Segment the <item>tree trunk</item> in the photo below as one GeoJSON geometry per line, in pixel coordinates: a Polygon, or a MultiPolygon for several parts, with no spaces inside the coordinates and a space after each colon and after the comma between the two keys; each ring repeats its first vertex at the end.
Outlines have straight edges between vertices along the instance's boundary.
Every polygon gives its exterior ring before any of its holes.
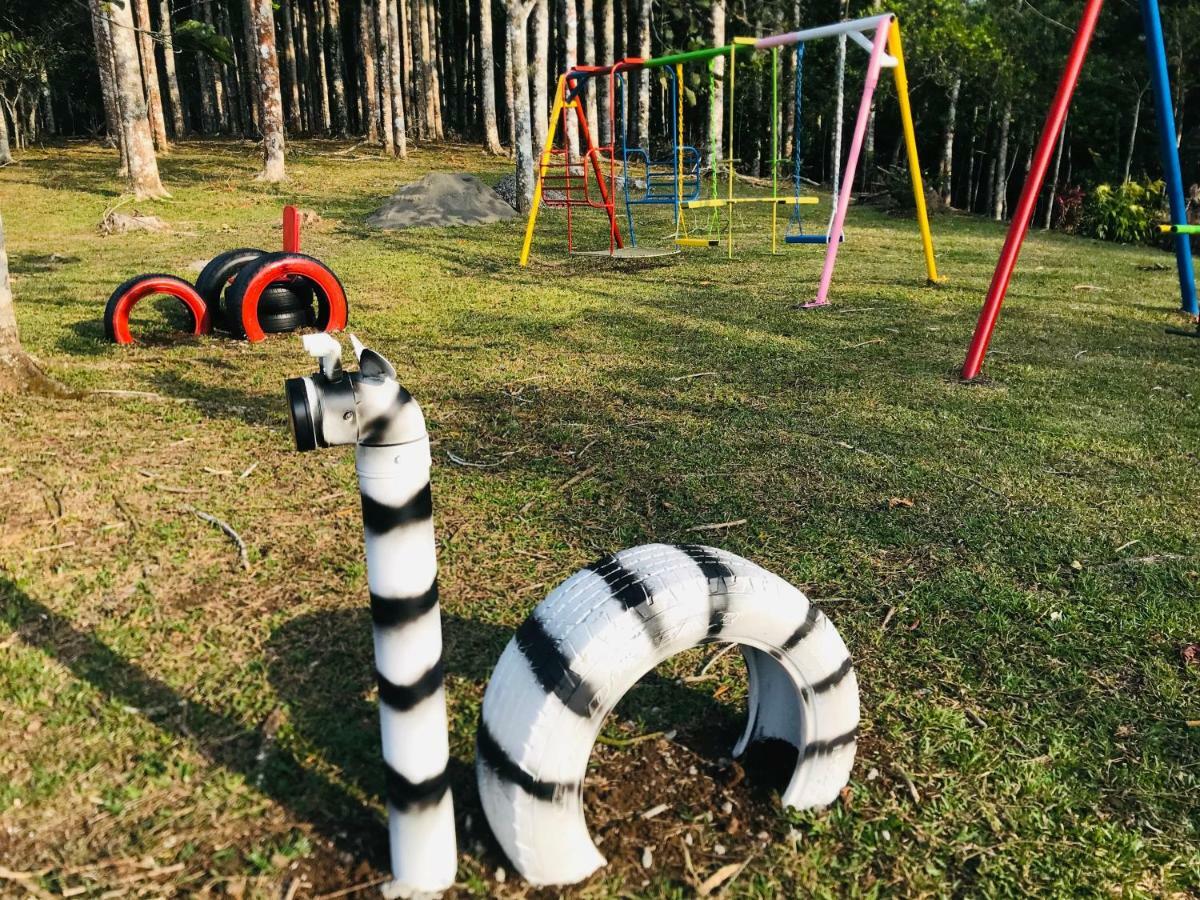
{"type": "MultiPolygon", "coordinates": [[[[254,41],[247,38],[248,16],[243,10],[243,17],[246,21],[240,41],[234,34],[229,10],[226,4],[218,2],[218,18],[221,33],[229,40],[234,62],[224,67],[223,72],[226,84],[226,123],[230,132],[246,137],[256,130],[251,120],[256,116],[257,105],[249,99],[253,94],[252,88],[257,78],[246,74],[248,70],[243,68],[243,64],[249,65],[254,41]]],[[[243,0],[244,5],[250,0],[243,0]]]]}
{"type": "Polygon", "coordinates": [[[165,120],[154,49],[149,0],[134,0],[133,11],[136,28],[142,79],[145,89],[145,99],[148,111],[152,137],[156,149],[161,153],[169,152],[165,120]]]}
{"type": "MultiPolygon", "coordinates": [[[[596,65],[596,44],[595,21],[593,0],[581,0],[581,16],[583,24],[582,49],[581,60],[584,65],[596,65]]],[[[592,79],[587,86],[585,97],[585,113],[593,141],[597,138],[596,130],[598,109],[597,98],[597,82],[605,79],[592,79]]]]}
{"type": "MultiPolygon", "coordinates": [[[[845,98],[845,69],[847,36],[839,35],[837,42],[835,72],[835,105],[831,151],[832,184],[835,190],[841,192],[842,145],[845,98]]],[[[839,20],[844,20],[848,14],[849,0],[839,0],[839,20]]],[[[836,205],[836,196],[832,202],[836,205]]]]}
{"type": "MultiPolygon", "coordinates": [[[[577,63],[578,35],[578,14],[575,0],[562,0],[564,17],[564,57],[561,71],[567,71],[574,68],[577,63]]],[[[577,159],[579,153],[579,133],[577,116],[567,116],[566,136],[571,155],[577,159]]]]}
{"type": "MultiPolygon", "coordinates": [[[[639,146],[645,147],[649,151],[649,135],[651,84],[651,76],[648,70],[643,69],[637,72],[638,82],[638,102],[637,139],[639,146]]],[[[650,29],[652,0],[638,0],[638,27],[639,55],[646,60],[651,57],[651,33],[650,29]]]]}
{"type": "Polygon", "coordinates": [[[40,65],[38,75],[38,82],[39,104],[44,125],[47,132],[54,135],[57,131],[53,105],[53,99],[47,70],[45,65],[40,65]]]}
{"type": "Polygon", "coordinates": [[[1068,121],[1064,119],[1058,138],[1052,174],[1049,183],[1049,190],[1047,207],[1044,219],[1043,229],[1048,230],[1052,227],[1054,204],[1057,197],[1057,188],[1068,121]]]}
{"type": "Polygon", "coordinates": [[[407,158],[407,146],[405,110],[405,97],[402,82],[403,67],[401,58],[402,38],[400,14],[399,9],[404,0],[385,0],[388,4],[387,21],[389,36],[389,64],[393,153],[400,158],[407,158]]]}
{"type": "MultiPolygon", "coordinates": [[[[225,95],[223,79],[223,72],[224,64],[214,61],[209,61],[202,53],[200,58],[203,62],[209,82],[208,89],[211,93],[211,106],[212,116],[210,130],[214,134],[222,131],[225,125],[226,112],[225,107],[225,95]]],[[[211,8],[212,0],[199,0],[204,22],[215,30],[215,22],[211,8]]]]}
{"type": "Polygon", "coordinates": [[[511,39],[511,31],[507,26],[506,18],[505,37],[505,56],[504,67],[505,107],[507,115],[507,123],[508,141],[511,152],[515,154],[516,131],[514,71],[516,67],[514,61],[511,39]]]}
{"type": "Polygon", "coordinates": [[[952,83],[949,96],[947,114],[938,173],[938,189],[944,204],[950,206],[952,199],[953,167],[953,152],[956,130],[957,106],[962,80],[961,75],[956,75],[952,83]]]}
{"type": "Polygon", "coordinates": [[[252,53],[257,62],[258,90],[261,105],[259,119],[264,149],[264,167],[257,179],[268,182],[279,182],[285,180],[285,144],[283,106],[280,85],[280,74],[276,47],[272,0],[250,0],[255,41],[252,53]]]}
{"type": "Polygon", "coordinates": [[[0,217],[0,392],[28,391],[48,396],[64,397],[72,394],[65,387],[47,376],[23,350],[20,343],[9,273],[3,220],[0,217]]]}
{"type": "Polygon", "coordinates": [[[301,108],[300,87],[295,44],[295,27],[292,11],[293,0],[281,0],[280,5],[282,20],[281,32],[283,37],[285,70],[287,74],[289,102],[286,106],[286,117],[289,128],[295,135],[303,131],[301,108]]]}
{"type": "Polygon", "coordinates": [[[322,0],[313,0],[311,11],[309,15],[311,67],[317,79],[317,94],[319,110],[319,121],[322,132],[328,134],[332,127],[332,119],[330,89],[327,67],[328,57],[325,46],[326,32],[324,21],[324,10],[322,0]]]}
{"type": "Polygon", "coordinates": [[[0,166],[10,165],[13,161],[9,139],[6,115],[2,104],[0,104],[0,166]]]}
{"type": "Polygon", "coordinates": [[[320,108],[315,73],[312,66],[311,29],[309,22],[309,14],[305,7],[303,0],[292,0],[291,4],[296,28],[297,72],[303,100],[303,106],[305,121],[305,132],[310,135],[316,134],[321,128],[320,108]]]}
{"type": "Polygon", "coordinates": [[[108,145],[117,148],[121,153],[123,161],[123,147],[120,130],[120,115],[115,86],[115,79],[112,63],[112,52],[107,25],[107,19],[100,10],[99,0],[89,0],[89,4],[100,86],[105,115],[108,145]]]}
{"type": "MultiPolygon", "coordinates": [[[[601,64],[607,65],[615,59],[615,33],[614,0],[599,0],[601,27],[597,55],[601,64]]],[[[612,108],[612,99],[610,95],[610,82],[607,77],[597,78],[594,88],[597,94],[600,120],[598,124],[601,144],[613,144],[612,124],[609,113],[612,108]]],[[[591,0],[584,0],[589,6],[591,0]]]]}
{"type": "MultiPolygon", "coordinates": [[[[714,95],[709,97],[708,128],[709,164],[712,170],[711,177],[715,180],[717,176],[717,168],[723,157],[722,151],[724,132],[724,81],[726,56],[717,56],[712,61],[712,74],[714,86],[714,95]]],[[[725,23],[726,15],[725,0],[712,0],[710,15],[711,40],[713,46],[725,46],[725,23]]]]}
{"type": "Polygon", "coordinates": [[[381,141],[385,154],[389,156],[395,155],[395,145],[393,125],[392,70],[392,39],[388,21],[389,0],[363,0],[372,4],[379,55],[376,68],[377,76],[377,88],[380,110],[381,141]]]}
{"type": "Polygon", "coordinates": [[[1002,221],[1006,203],[1007,183],[1007,163],[1009,136],[1012,112],[1012,101],[1007,99],[1002,115],[998,149],[996,162],[995,183],[993,195],[992,218],[997,221],[1002,221]]]}
{"type": "Polygon", "coordinates": [[[1140,111],[1147,87],[1143,87],[1139,92],[1133,112],[1128,149],[1124,163],[1123,180],[1126,183],[1130,181],[1132,163],[1136,146],[1139,123],[1140,111]]]}
{"type": "Polygon", "coordinates": [[[535,174],[531,127],[530,86],[526,24],[532,11],[538,6],[540,0],[507,0],[507,33],[511,48],[510,63],[513,72],[514,92],[514,151],[518,209],[526,213],[532,205],[535,174]]]}
{"type": "Polygon", "coordinates": [[[339,0],[324,0],[324,40],[331,89],[333,125],[337,135],[344,138],[349,132],[349,123],[347,99],[345,84],[345,67],[344,50],[341,33],[339,0]]]}
{"type": "Polygon", "coordinates": [[[128,164],[128,177],[131,190],[137,199],[163,197],[168,195],[160,180],[147,110],[130,3],[109,3],[107,9],[115,66],[116,84],[128,164]]]}
{"type": "Polygon", "coordinates": [[[173,30],[171,20],[170,0],[159,0],[160,27],[159,32],[163,51],[165,79],[167,84],[173,136],[177,140],[182,138],[186,132],[186,121],[177,74],[175,56],[173,46],[173,30]]]}
{"type": "Polygon", "coordinates": [[[244,133],[264,135],[261,114],[263,99],[260,95],[261,86],[258,61],[256,57],[258,42],[255,32],[253,4],[256,0],[242,0],[242,35],[243,43],[242,66],[237,69],[243,96],[240,103],[240,116],[244,133]]]}
{"type": "Polygon", "coordinates": [[[444,132],[441,115],[441,91],[436,52],[436,24],[433,18],[433,4],[428,0],[420,0],[421,17],[420,28],[421,57],[426,87],[426,117],[431,138],[435,140],[443,140],[444,132]]]}
{"type": "Polygon", "coordinates": [[[479,33],[482,112],[485,146],[489,153],[500,155],[503,151],[499,136],[496,112],[495,79],[495,66],[492,23],[492,0],[479,0],[480,23],[479,33]]]}
{"type": "Polygon", "coordinates": [[[430,124],[427,118],[427,98],[428,92],[422,60],[420,40],[422,14],[419,0],[397,0],[401,4],[400,11],[404,18],[401,23],[404,40],[404,57],[406,73],[406,88],[408,92],[408,102],[407,111],[412,120],[417,140],[427,140],[430,136],[430,124]]]}
{"type": "Polygon", "coordinates": [[[361,0],[359,20],[359,51],[362,64],[362,95],[366,137],[371,144],[380,143],[380,117],[378,79],[374,64],[379,55],[379,45],[376,39],[374,23],[374,12],[375,4],[370,0],[361,0]]]}
{"type": "Polygon", "coordinates": [[[531,73],[532,85],[531,101],[533,106],[530,111],[533,137],[536,152],[540,152],[545,143],[549,110],[548,101],[548,65],[550,13],[548,0],[536,0],[533,15],[534,48],[531,73]]]}

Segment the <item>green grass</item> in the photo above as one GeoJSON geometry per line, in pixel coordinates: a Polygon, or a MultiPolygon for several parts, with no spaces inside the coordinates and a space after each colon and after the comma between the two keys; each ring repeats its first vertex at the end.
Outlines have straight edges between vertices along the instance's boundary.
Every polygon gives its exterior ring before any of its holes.
{"type": "MultiPolygon", "coordinates": [[[[472,171],[491,181],[507,167],[470,146],[417,151],[406,164],[365,157],[334,143],[295,144],[284,189],[256,185],[250,145],[184,143],[162,165],[173,200],[136,205],[171,222],[171,233],[101,238],[94,227],[120,190],[111,155],[86,144],[29,153],[0,173],[0,188],[23,342],[54,376],[80,390],[148,391],[166,398],[5,399],[0,428],[0,863],[1,891],[227,890],[274,897],[301,877],[300,897],[376,880],[386,867],[364,577],[352,453],[295,454],[285,423],[282,380],[311,368],[295,336],[251,346],[216,336],[119,348],[105,343],[99,315],[113,286],[139,271],[175,272],[232,246],[278,246],[280,205],[292,201],[322,214],[303,247],[332,266],[349,291],[352,331],[390,357],[431,425],[464,896],[519,896],[525,890],[490,843],[471,783],[473,728],[487,675],[513,628],[552,586],[601,553],[646,541],[697,539],[693,526],[744,519],[746,523],[699,537],[759,562],[821,599],[852,651],[862,687],[863,737],[847,798],[821,814],[768,814],[772,836],[728,890],[733,896],[1194,894],[1200,891],[1200,672],[1181,652],[1200,638],[1200,552],[1197,548],[1200,343],[1164,335],[1178,302],[1170,255],[1038,233],[1030,238],[980,386],[955,379],[1003,234],[996,223],[945,215],[933,221],[944,287],[926,288],[914,222],[855,207],[827,311],[794,310],[816,290],[820,247],[768,254],[760,220],[743,219],[736,259],[699,251],[652,264],[615,266],[564,257],[560,216],[544,217],[530,270],[515,267],[522,225],[379,234],[361,224],[383,195],[429,170],[472,171]],[[183,506],[220,516],[246,538],[252,566],[244,572],[229,541],[183,506]],[[447,455],[499,465],[457,467],[447,455]]],[[[720,699],[660,678],[634,691],[613,728],[727,733],[744,690],[733,664],[721,668],[720,699]]],[[[614,865],[570,896],[691,896],[684,869],[640,870],[641,846],[604,846],[614,865]]],[[[694,654],[667,668],[678,675],[701,664],[694,654]]],[[[696,855],[701,879],[723,861],[696,855]]],[[[647,242],[664,232],[661,218],[642,229],[647,242]]]]}

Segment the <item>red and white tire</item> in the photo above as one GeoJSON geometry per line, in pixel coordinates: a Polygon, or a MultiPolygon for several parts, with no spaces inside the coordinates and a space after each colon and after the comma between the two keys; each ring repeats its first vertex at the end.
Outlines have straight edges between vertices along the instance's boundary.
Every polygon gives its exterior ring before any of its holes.
{"type": "Polygon", "coordinates": [[[739,643],[749,672],[748,722],[732,753],[739,756],[757,739],[781,738],[798,748],[797,762],[781,799],[786,807],[809,808],[830,804],[848,781],[855,754],[859,709],[857,682],[846,647],[831,622],[795,587],[743,558],[707,546],[650,544],[622,551],[581,570],[555,589],[533,612],[504,650],[486,689],[477,739],[477,776],[482,804],[495,836],[518,871],[535,886],[580,882],[606,863],[588,835],[582,803],[582,787],[592,746],[608,713],[640,678],[675,653],[707,643],[739,643]]]}
{"type": "Polygon", "coordinates": [[[111,340],[119,344],[134,344],[129,325],[130,312],[138,302],[150,296],[165,295],[178,298],[192,318],[191,333],[197,335],[209,334],[212,329],[211,317],[206,303],[192,285],[182,279],[166,274],[143,274],[130,279],[118,286],[108,300],[104,315],[105,334],[111,340]]]}
{"type": "Polygon", "coordinates": [[[324,264],[312,257],[298,253],[278,252],[264,255],[245,264],[225,294],[225,303],[227,324],[231,329],[239,323],[248,341],[255,342],[265,339],[265,334],[258,320],[258,302],[264,290],[272,283],[293,276],[300,277],[312,285],[317,305],[317,316],[315,327],[320,331],[341,331],[347,326],[348,308],[345,292],[336,275],[324,264]]]}

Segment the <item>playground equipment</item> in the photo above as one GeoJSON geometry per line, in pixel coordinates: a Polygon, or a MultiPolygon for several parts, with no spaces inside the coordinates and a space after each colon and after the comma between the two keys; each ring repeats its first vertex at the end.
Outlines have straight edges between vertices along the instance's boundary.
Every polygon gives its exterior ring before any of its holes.
{"type": "MultiPolygon", "coordinates": [[[[657,664],[688,648],[719,642],[740,644],[749,677],[748,722],[733,754],[742,755],[753,741],[772,738],[789,742],[799,751],[782,803],[803,809],[831,803],[848,780],[855,756],[859,709],[857,682],[848,652],[832,623],[795,587],[742,558],[704,546],[651,544],[617,552],[574,574],[537,606],[505,648],[487,687],[477,737],[476,772],[482,804],[492,830],[518,871],[535,885],[574,883],[605,865],[583,822],[582,789],[589,755],[605,718],[630,687],[657,664]]],[[[448,743],[431,493],[429,440],[419,405],[399,383],[392,364],[351,336],[360,370],[343,372],[340,345],[331,335],[306,335],[305,350],[318,360],[318,373],[285,382],[292,429],[298,450],[355,445],[363,516],[387,794],[392,880],[384,896],[444,891],[454,883],[457,860],[452,800],[447,781],[448,743]]]]}
{"type": "MultiPolygon", "coordinates": [[[[641,159],[647,170],[646,196],[656,203],[675,205],[675,247],[726,245],[727,255],[733,257],[733,212],[740,204],[772,204],[772,250],[778,247],[778,207],[791,208],[783,243],[826,245],[826,253],[817,295],[807,306],[826,305],[850,199],[850,192],[861,154],[875,90],[882,67],[893,69],[927,274],[930,283],[939,282],[912,120],[899,24],[891,13],[883,14],[760,38],[734,38],[733,43],[648,59],[627,58],[605,66],[579,66],[561,76],[536,175],[535,192],[518,263],[527,266],[542,199],[549,208],[566,207],[568,219],[568,252],[573,252],[572,210],[588,207],[605,211],[609,223],[608,251],[592,251],[615,257],[651,254],[637,252],[630,202],[626,204],[629,240],[622,236],[615,211],[618,157],[622,162],[623,189],[628,190],[628,160],[641,159]],[[818,202],[800,193],[802,160],[798,154],[793,159],[793,190],[790,196],[779,193],[777,116],[772,115],[772,192],[770,197],[736,197],[733,162],[726,164],[724,193],[717,191],[717,172],[713,170],[711,196],[700,199],[699,169],[692,166],[695,150],[682,144],[681,66],[688,63],[709,62],[718,57],[728,58],[728,142],[732,149],[735,134],[736,62],[740,55],[771,50],[773,66],[773,99],[778,107],[778,50],[829,37],[849,38],[869,53],[867,73],[844,173],[835,190],[835,205],[825,235],[805,235],[797,208],[818,202]],[[626,148],[623,133],[612,127],[613,143],[601,146],[593,143],[581,96],[594,78],[609,78],[609,121],[615,123],[623,106],[624,72],[662,70],[672,71],[670,98],[678,109],[671,130],[672,160],[660,159],[654,167],[645,148],[626,148]],[[705,209],[725,214],[726,228],[722,238],[714,226],[701,238],[687,231],[684,211],[705,209]],[[578,124],[580,147],[576,154],[566,138],[568,118],[578,124]]],[[[715,86],[710,89],[710,102],[722,102],[715,86]]],[[[799,69],[796,102],[801,103],[799,69]]]]}
{"type": "MultiPolygon", "coordinates": [[[[980,373],[1047,170],[1054,145],[1062,128],[1104,0],[1086,0],[1057,90],[1050,107],[1011,223],[961,371],[962,380],[975,379],[980,373]]],[[[1195,318],[1198,313],[1198,302],[1189,236],[1195,226],[1186,225],[1186,211],[1164,42],[1158,0],[1139,0],[1152,87],[1160,150],[1172,220],[1166,231],[1175,235],[1175,250],[1182,310],[1195,318]]],[[[1173,333],[1190,333],[1173,329],[1173,333]]]]}
{"type": "Polygon", "coordinates": [[[105,336],[119,344],[134,343],[129,322],[134,305],[149,296],[173,296],[183,304],[190,317],[189,332],[197,335],[210,334],[215,327],[253,342],[264,340],[266,334],[292,331],[312,324],[318,331],[338,331],[345,328],[348,314],[345,292],[335,274],[317,259],[300,253],[300,213],[290,205],[283,210],[284,250],[274,253],[247,247],[222,253],[210,261],[201,272],[194,286],[179,278],[165,274],[139,275],[119,285],[108,300],[104,315],[105,336]]]}

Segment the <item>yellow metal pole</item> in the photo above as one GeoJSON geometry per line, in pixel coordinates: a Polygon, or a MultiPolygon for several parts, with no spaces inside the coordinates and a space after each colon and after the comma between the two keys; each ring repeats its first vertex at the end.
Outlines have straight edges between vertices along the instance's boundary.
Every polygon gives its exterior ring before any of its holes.
{"type": "Polygon", "coordinates": [[[897,61],[894,73],[907,152],[907,156],[929,282],[935,284],[941,280],[938,274],[927,211],[910,104],[907,79],[898,19],[893,16],[889,29],[889,52],[897,61]]]}
{"type": "MultiPolygon", "coordinates": [[[[728,140],[726,162],[728,166],[727,193],[727,201],[733,201],[734,172],[733,163],[734,139],[735,85],[736,79],[736,44],[731,44],[729,52],[729,71],[728,140]]],[[[727,258],[732,259],[733,245],[733,203],[729,202],[726,209],[728,218],[727,249],[727,258]]]]}
{"type": "Polygon", "coordinates": [[[565,76],[560,76],[548,125],[546,138],[538,168],[533,199],[518,266],[527,267],[537,215],[541,203],[543,179],[548,167],[556,135],[558,122],[563,108],[563,99],[565,92],[565,76]]]}

